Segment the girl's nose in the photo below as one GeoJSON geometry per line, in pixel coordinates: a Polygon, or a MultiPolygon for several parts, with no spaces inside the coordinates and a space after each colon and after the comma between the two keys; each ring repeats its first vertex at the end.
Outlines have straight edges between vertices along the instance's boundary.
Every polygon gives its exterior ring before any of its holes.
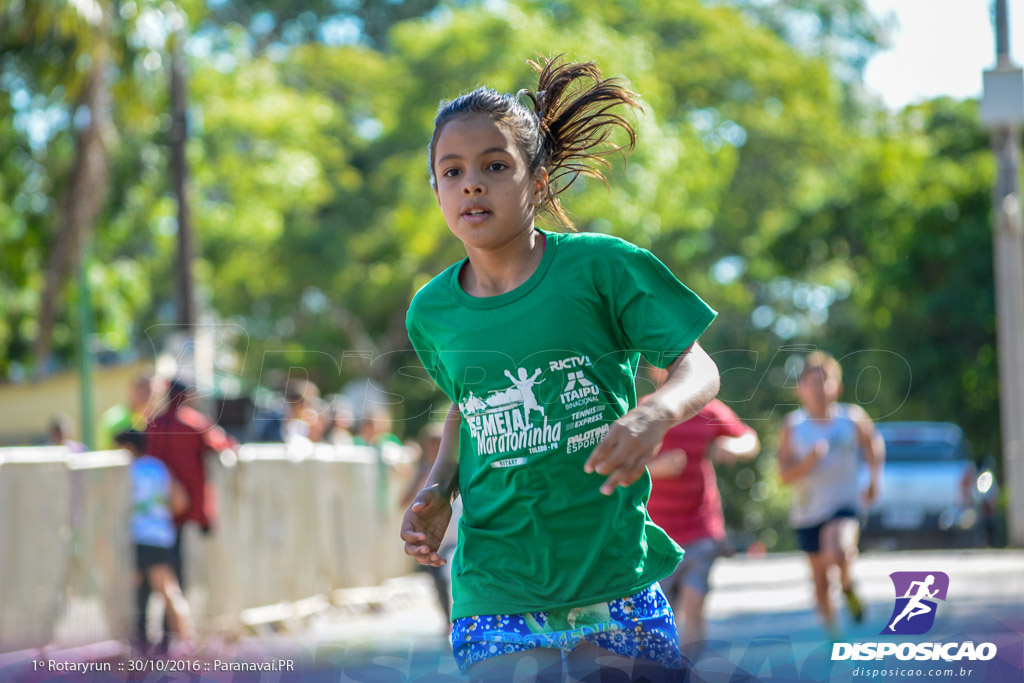
{"type": "Polygon", "coordinates": [[[481,181],[478,174],[467,174],[465,180],[463,187],[463,193],[470,196],[478,194],[484,194],[486,190],[484,185],[481,181]]]}

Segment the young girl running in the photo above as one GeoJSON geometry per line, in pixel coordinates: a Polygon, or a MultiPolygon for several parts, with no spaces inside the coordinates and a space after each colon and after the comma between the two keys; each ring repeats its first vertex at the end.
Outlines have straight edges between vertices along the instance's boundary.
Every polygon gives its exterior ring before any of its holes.
{"type": "Polygon", "coordinates": [[[839,363],[829,354],[817,351],[807,355],[796,387],[801,408],[785,416],[778,447],[779,473],[782,481],[795,487],[790,516],[801,549],[807,553],[811,569],[817,608],[829,636],[834,639],[841,637],[831,597],[831,587],[837,577],[854,622],[863,622],[864,609],[852,583],[852,565],[856,557],[860,525],[858,518],[862,508],[869,507],[877,497],[884,460],[884,443],[864,409],[857,405],[838,402],[842,392],[842,371],[839,363]],[[862,459],[869,466],[870,477],[866,490],[858,491],[858,469],[862,459]]]}
{"type": "Polygon", "coordinates": [[[540,72],[537,92],[521,91],[521,99],[482,88],[440,106],[428,154],[432,184],[449,229],[465,246],[467,258],[444,270],[415,295],[406,317],[409,336],[428,373],[452,401],[435,466],[404,518],[402,532],[406,552],[422,564],[443,565],[437,550],[451,513],[450,500],[460,494],[464,505],[453,563],[453,649],[458,666],[474,680],[564,680],[607,667],[656,680],[676,680],[685,675],[670,605],[656,582],[672,573],[683,553],[645,511],[651,484],[646,467],[670,427],[697,414],[719,389],[718,368],[696,342],[716,314],[649,252],[610,235],[549,233],[535,227],[536,213],[544,212],[571,229],[558,197],[580,174],[601,178],[602,155],[620,149],[607,143],[615,128],[627,134],[631,149],[636,135],[620,109],[638,106],[632,93],[588,63],[564,63],[557,59],[533,67],[540,72]],[[652,364],[670,369],[667,381],[638,408],[634,380],[641,353],[652,364]]]}

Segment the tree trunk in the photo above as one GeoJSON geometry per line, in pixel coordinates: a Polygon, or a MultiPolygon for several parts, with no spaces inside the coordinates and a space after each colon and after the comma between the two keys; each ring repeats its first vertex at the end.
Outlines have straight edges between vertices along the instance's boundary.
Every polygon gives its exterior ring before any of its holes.
{"type": "Polygon", "coordinates": [[[104,206],[108,192],[108,164],[104,133],[109,127],[109,94],[105,76],[106,62],[97,52],[78,109],[88,113],[87,123],[78,134],[74,160],[67,188],[59,203],[58,214],[58,233],[47,264],[38,322],[39,330],[35,345],[36,376],[43,372],[52,349],[52,333],[61,305],[66,281],[80,264],[81,246],[91,233],[97,218],[104,206]]]}

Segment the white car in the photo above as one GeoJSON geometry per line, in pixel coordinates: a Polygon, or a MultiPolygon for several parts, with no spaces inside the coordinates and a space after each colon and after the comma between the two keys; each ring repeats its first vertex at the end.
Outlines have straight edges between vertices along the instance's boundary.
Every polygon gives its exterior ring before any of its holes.
{"type": "Polygon", "coordinates": [[[880,422],[876,426],[886,445],[886,456],[880,496],[870,509],[862,534],[862,547],[911,548],[973,547],[983,542],[982,497],[975,467],[962,429],[955,424],[940,422],[880,422]]]}

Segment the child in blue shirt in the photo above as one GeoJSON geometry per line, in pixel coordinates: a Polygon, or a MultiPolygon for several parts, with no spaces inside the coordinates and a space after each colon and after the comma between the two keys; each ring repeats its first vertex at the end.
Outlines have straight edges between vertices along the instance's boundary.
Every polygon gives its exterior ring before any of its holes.
{"type": "MultiPolygon", "coordinates": [[[[140,584],[144,575],[150,586],[164,598],[168,624],[172,632],[187,643],[194,640],[190,610],[173,569],[173,550],[177,533],[173,523],[173,516],[188,509],[188,497],[182,485],[174,479],[165,465],[155,457],[146,454],[146,433],[130,429],[116,435],[114,439],[116,445],[128,451],[133,456],[129,468],[132,507],[130,523],[132,539],[135,551],[136,583],[140,584]]],[[[147,640],[145,632],[135,634],[138,643],[145,644],[147,640]]]]}

